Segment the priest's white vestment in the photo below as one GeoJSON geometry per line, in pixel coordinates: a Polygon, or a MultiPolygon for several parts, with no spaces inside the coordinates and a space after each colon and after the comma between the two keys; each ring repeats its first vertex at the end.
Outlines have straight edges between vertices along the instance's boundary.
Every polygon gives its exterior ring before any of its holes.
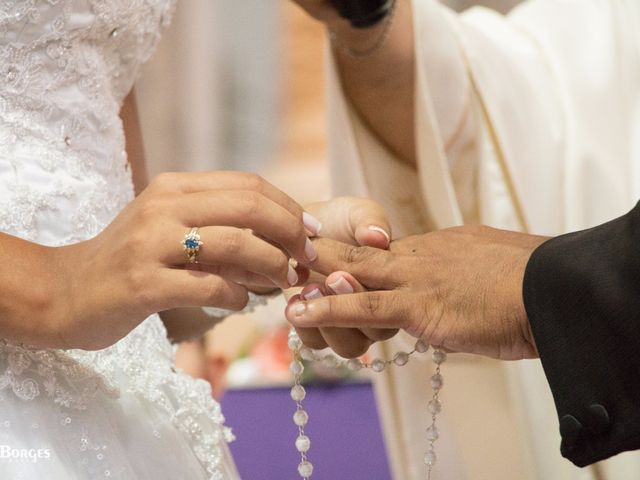
{"type": "MultiPolygon", "coordinates": [[[[553,235],[589,227],[627,212],[640,197],[640,2],[636,0],[528,0],[505,17],[482,7],[457,15],[434,0],[412,0],[416,52],[416,117],[417,167],[400,162],[370,132],[344,96],[332,58],[328,54],[328,95],[330,148],[334,194],[371,196],[384,204],[392,218],[395,238],[465,223],[482,223],[497,227],[553,235]]],[[[445,380],[436,476],[437,480],[620,480],[640,478],[640,453],[627,453],[589,469],[578,470],[560,456],[557,416],[539,361],[504,364],[493,360],[452,354],[442,370],[445,380]]],[[[376,378],[376,391],[395,480],[425,479],[423,457],[427,443],[430,361],[413,359],[405,368],[388,370],[376,378]]],[[[409,339],[398,338],[377,347],[379,353],[388,355],[411,344],[409,339]]]]}

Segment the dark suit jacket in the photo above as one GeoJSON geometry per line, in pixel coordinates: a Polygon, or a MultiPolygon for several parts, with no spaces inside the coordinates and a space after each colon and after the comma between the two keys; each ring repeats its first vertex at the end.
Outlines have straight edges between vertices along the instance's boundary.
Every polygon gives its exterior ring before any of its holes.
{"type": "Polygon", "coordinates": [[[577,465],[584,466],[628,450],[640,449],[640,203],[627,215],[595,228],[558,237],[543,244],[534,252],[526,268],[523,291],[526,310],[544,369],[556,403],[562,438],[561,453],[577,465]]]}

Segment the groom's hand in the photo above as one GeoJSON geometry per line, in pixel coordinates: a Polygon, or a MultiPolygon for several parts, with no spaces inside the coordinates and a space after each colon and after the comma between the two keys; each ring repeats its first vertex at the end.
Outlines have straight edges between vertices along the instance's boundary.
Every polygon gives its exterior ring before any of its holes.
{"type": "Polygon", "coordinates": [[[367,289],[372,291],[293,302],[287,307],[287,319],[297,327],[402,328],[416,337],[427,339],[430,343],[450,350],[481,354],[500,359],[531,358],[537,356],[522,300],[522,280],[527,261],[532,252],[546,238],[482,227],[459,227],[393,241],[389,251],[347,245],[326,239],[318,239],[315,243],[319,257],[310,267],[326,275],[338,271],[349,272],[367,289]]]}

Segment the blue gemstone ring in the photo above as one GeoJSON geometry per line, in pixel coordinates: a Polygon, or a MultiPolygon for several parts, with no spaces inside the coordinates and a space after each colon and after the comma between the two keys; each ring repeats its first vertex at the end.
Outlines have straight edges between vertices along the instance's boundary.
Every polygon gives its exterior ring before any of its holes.
{"type": "Polygon", "coordinates": [[[194,226],[185,236],[181,243],[186,254],[188,263],[197,263],[197,256],[203,243],[200,239],[200,235],[198,233],[198,228],[194,226]]]}

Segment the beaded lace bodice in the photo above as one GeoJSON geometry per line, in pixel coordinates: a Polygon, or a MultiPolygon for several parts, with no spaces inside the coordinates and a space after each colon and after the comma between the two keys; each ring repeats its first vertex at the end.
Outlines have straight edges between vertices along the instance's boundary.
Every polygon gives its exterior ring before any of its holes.
{"type": "MultiPolygon", "coordinates": [[[[97,235],[134,196],[125,150],[125,140],[119,112],[123,100],[132,87],[142,64],[152,53],[162,27],[169,22],[175,0],[2,0],[0,4],[0,231],[43,244],[57,246],[81,241],[97,235]]],[[[99,352],[33,350],[14,345],[0,344],[0,411],[3,402],[19,400],[27,403],[45,397],[58,406],[64,421],[72,422],[74,411],[87,410],[98,395],[117,399],[123,388],[154,402],[193,443],[195,453],[212,478],[222,478],[218,468],[221,452],[217,445],[230,437],[217,404],[213,401],[207,383],[193,381],[173,368],[173,351],[159,317],[155,314],[114,346],[99,352]],[[203,415],[218,426],[205,432],[197,426],[203,415]]],[[[78,431],[78,449],[99,443],[99,439],[89,439],[78,431]]],[[[0,423],[0,441],[8,425],[0,423]]]]}
{"type": "Polygon", "coordinates": [[[0,207],[0,230],[46,244],[57,245],[79,241],[97,234],[133,196],[126,158],[124,137],[119,112],[122,101],[131,88],[141,65],[151,54],[163,24],[169,21],[172,4],[170,0],[10,0],[0,2],[0,169],[3,191],[0,207]]]}

